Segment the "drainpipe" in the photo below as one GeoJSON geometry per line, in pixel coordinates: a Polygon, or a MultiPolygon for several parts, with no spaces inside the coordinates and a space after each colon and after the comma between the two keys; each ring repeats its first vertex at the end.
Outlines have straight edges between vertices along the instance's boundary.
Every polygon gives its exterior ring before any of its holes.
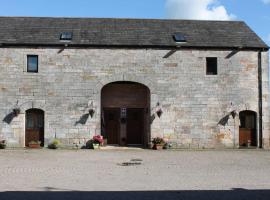
{"type": "Polygon", "coordinates": [[[262,54],[260,50],[258,53],[258,90],[259,100],[258,98],[259,102],[258,101],[259,105],[259,148],[262,148],[263,147],[262,140],[263,136],[262,131],[262,116],[263,112],[262,107],[262,60],[261,62],[262,58],[262,54]]]}

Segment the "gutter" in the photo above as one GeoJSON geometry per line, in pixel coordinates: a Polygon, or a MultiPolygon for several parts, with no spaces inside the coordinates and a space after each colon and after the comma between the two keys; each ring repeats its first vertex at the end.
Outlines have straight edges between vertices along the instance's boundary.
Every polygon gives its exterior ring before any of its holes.
{"type": "MultiPolygon", "coordinates": [[[[196,46],[180,45],[182,46],[176,45],[139,45],[141,44],[135,45],[115,45],[93,44],[86,44],[64,43],[46,43],[48,44],[40,43],[1,43],[0,41],[0,48],[57,48],[76,49],[84,48],[95,49],[149,49],[170,50],[181,50],[179,49],[186,50],[239,50],[239,47],[219,46],[196,46]]],[[[262,52],[270,50],[269,49],[268,45],[264,47],[240,47],[241,51],[260,51],[262,52]]]]}
{"type": "Polygon", "coordinates": [[[258,54],[258,94],[259,100],[258,98],[259,118],[259,142],[258,146],[259,148],[263,148],[263,141],[262,124],[262,117],[263,113],[262,106],[262,51],[259,51],[258,54]]]}

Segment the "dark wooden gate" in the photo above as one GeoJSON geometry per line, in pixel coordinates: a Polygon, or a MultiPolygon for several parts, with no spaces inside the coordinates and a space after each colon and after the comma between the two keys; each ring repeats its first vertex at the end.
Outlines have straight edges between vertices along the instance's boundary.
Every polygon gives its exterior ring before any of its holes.
{"type": "Polygon", "coordinates": [[[256,119],[256,113],[252,111],[243,111],[239,113],[240,120],[239,135],[239,146],[257,146],[257,138],[256,119]]]}
{"type": "Polygon", "coordinates": [[[104,117],[103,122],[102,122],[104,127],[102,128],[104,129],[103,134],[104,138],[107,138],[107,143],[110,144],[119,144],[120,136],[120,126],[119,128],[120,122],[120,109],[118,108],[105,108],[103,109],[104,117]]]}
{"type": "Polygon", "coordinates": [[[127,144],[130,145],[139,145],[143,143],[144,124],[144,109],[138,108],[128,108],[127,111],[127,123],[126,127],[127,131],[127,144]]]}
{"type": "Polygon", "coordinates": [[[26,115],[25,134],[25,146],[29,147],[29,142],[34,141],[39,141],[41,142],[41,146],[44,146],[44,113],[42,110],[36,109],[31,109],[26,111],[26,115]]]}
{"type": "Polygon", "coordinates": [[[145,86],[141,84],[132,82],[114,82],[106,85],[102,88],[101,95],[102,122],[102,134],[107,140],[108,144],[129,145],[147,145],[150,127],[149,119],[150,117],[150,90],[145,86]]]}

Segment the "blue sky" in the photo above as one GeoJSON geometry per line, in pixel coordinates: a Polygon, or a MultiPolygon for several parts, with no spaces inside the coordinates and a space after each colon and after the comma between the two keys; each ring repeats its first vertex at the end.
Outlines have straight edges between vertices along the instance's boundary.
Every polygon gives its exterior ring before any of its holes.
{"type": "Polygon", "coordinates": [[[214,19],[235,20],[243,20],[266,42],[270,45],[270,0],[0,0],[0,16],[36,16],[79,17],[107,17],[130,18],[164,18],[207,19],[216,20],[214,19]]]}

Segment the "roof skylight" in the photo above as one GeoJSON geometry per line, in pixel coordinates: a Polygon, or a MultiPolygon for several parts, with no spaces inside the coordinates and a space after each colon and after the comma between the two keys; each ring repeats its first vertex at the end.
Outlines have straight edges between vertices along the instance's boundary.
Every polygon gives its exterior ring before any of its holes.
{"type": "Polygon", "coordinates": [[[173,36],[174,41],[177,43],[185,43],[186,41],[185,36],[181,33],[174,33],[173,36]]]}
{"type": "Polygon", "coordinates": [[[61,40],[68,41],[72,40],[73,33],[71,32],[63,32],[62,34],[61,32],[60,39],[61,40]]]}

